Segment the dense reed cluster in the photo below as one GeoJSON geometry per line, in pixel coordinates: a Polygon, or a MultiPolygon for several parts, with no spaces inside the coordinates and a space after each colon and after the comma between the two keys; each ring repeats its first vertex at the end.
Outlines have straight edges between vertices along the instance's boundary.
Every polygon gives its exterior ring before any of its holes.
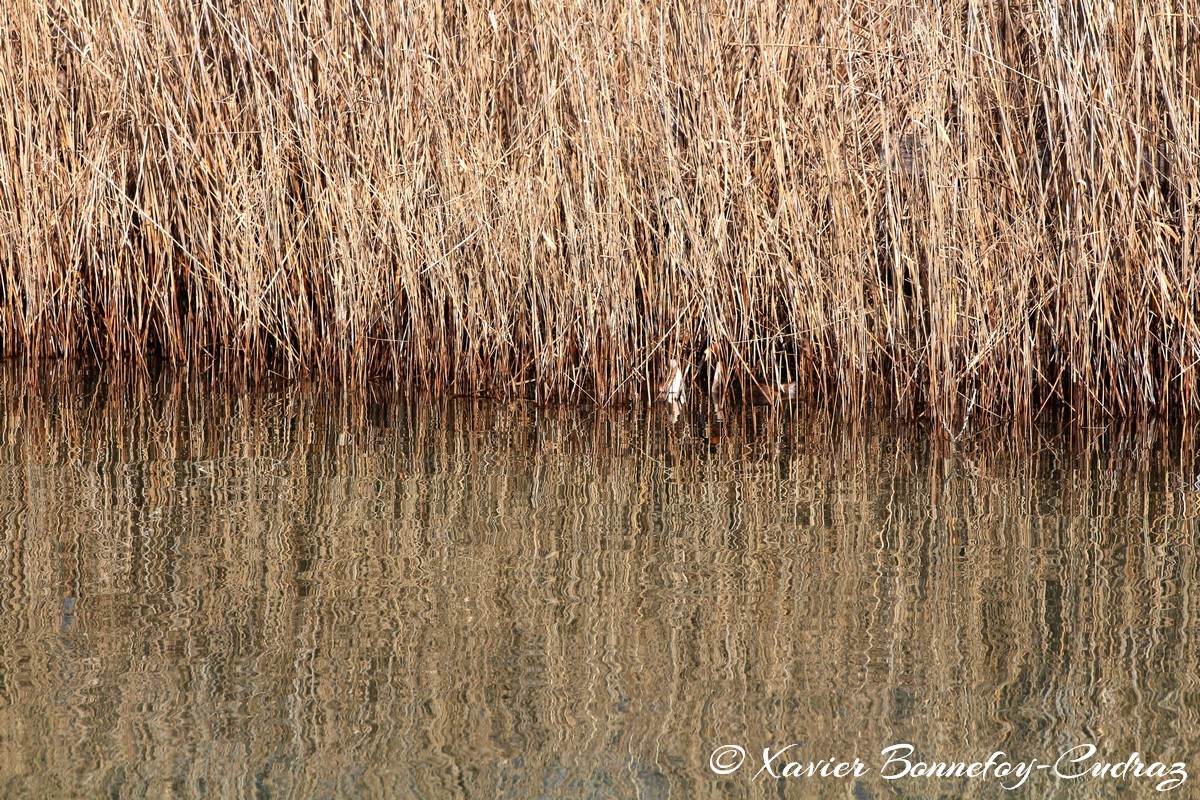
{"type": "Polygon", "coordinates": [[[956,426],[967,416],[1031,417],[1050,404],[1084,415],[1200,412],[1197,214],[1200,209],[1200,27],[1194,6],[1185,0],[961,2],[561,2],[209,2],[12,0],[0,10],[0,347],[4,356],[222,362],[250,373],[325,374],[352,384],[377,379],[430,390],[614,402],[652,396],[674,358],[694,390],[769,397],[780,387],[849,413],[880,405],[956,426]]]}

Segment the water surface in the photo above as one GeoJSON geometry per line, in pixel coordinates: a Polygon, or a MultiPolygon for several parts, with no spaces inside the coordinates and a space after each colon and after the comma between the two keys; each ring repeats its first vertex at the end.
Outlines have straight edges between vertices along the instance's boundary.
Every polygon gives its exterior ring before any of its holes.
{"type": "MultiPolygon", "coordinates": [[[[363,797],[536,798],[1154,796],[1154,781],[1134,778],[1059,780],[1043,770],[1012,794],[996,779],[881,778],[882,749],[911,742],[923,760],[977,761],[1000,749],[1015,759],[1051,762],[1065,749],[1094,742],[1097,761],[1164,760],[1200,774],[1200,606],[1193,530],[1200,510],[1191,442],[1171,426],[975,436],[954,445],[936,442],[923,428],[884,422],[855,426],[805,410],[748,409],[719,422],[700,410],[566,410],[472,400],[404,402],[289,386],[241,390],[203,379],[44,377],[32,384],[5,372],[0,388],[0,789],[4,797],[363,797]],[[764,748],[792,744],[796,761],[861,758],[870,773],[843,778],[754,778],[764,748]],[[749,752],[743,769],[723,777],[709,767],[714,749],[733,743],[749,752]]],[[[1171,796],[1190,796],[1199,774],[1171,796]]]]}

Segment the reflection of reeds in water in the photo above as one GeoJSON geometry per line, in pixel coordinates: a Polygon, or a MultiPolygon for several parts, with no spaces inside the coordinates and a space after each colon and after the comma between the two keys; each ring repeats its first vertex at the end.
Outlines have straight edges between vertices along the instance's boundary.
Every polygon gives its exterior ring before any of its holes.
{"type": "Polygon", "coordinates": [[[34,0],[0,7],[0,355],[82,356],[136,364],[159,354],[179,364],[215,358],[253,375],[313,373],[360,385],[370,377],[447,392],[616,401],[651,397],[670,357],[693,361],[710,342],[720,350],[735,398],[781,381],[843,413],[881,406],[929,415],[954,432],[977,394],[976,418],[1033,416],[1047,401],[1087,413],[1200,412],[1197,244],[1199,117],[1193,112],[1200,67],[1188,3],[915,4],[907,0],[808,3],[794,14],[772,3],[369,3],[104,3],[102,8],[34,0]]]}
{"type": "MultiPolygon", "coordinates": [[[[893,741],[914,741],[929,753],[959,758],[1003,748],[1031,758],[1088,739],[1115,753],[1158,751],[1194,762],[1200,750],[1197,565],[1190,538],[1200,499],[1172,477],[1194,464],[1192,446],[1153,428],[949,447],[889,425],[855,428],[822,418],[801,425],[753,408],[726,416],[724,437],[713,447],[692,415],[665,427],[650,414],[538,412],[502,404],[394,405],[346,402],[293,387],[244,395],[200,384],[66,383],[30,390],[6,380],[0,386],[0,716],[0,786],[27,795],[208,793],[232,796],[254,783],[276,794],[489,797],[727,796],[730,788],[707,773],[708,749],[722,742],[808,742],[815,758],[842,753],[871,757],[893,741]]],[[[996,797],[993,785],[948,784],[937,789],[958,796],[996,797]]],[[[774,783],[735,781],[737,794],[777,797],[774,783]]],[[[849,784],[829,782],[797,794],[846,797],[849,784]]],[[[909,797],[938,794],[907,783],[909,797]]],[[[890,789],[866,782],[859,796],[890,789]]]]}

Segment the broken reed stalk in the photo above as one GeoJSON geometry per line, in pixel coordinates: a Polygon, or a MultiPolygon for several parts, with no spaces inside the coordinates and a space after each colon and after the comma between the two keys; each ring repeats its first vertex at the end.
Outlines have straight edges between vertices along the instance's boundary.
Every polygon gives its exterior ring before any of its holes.
{"type": "Polygon", "coordinates": [[[1200,208],[1200,28],[1190,2],[949,4],[928,1],[665,3],[304,2],[67,4],[14,0],[0,10],[0,353],[6,357],[230,363],[247,372],[329,375],[352,384],[378,378],[421,389],[609,402],[652,397],[672,358],[702,387],[719,365],[733,395],[790,383],[797,394],[850,413],[881,404],[958,429],[969,404],[977,414],[1027,419],[1052,404],[1085,416],[1200,412],[1197,213],[1200,208]]]}

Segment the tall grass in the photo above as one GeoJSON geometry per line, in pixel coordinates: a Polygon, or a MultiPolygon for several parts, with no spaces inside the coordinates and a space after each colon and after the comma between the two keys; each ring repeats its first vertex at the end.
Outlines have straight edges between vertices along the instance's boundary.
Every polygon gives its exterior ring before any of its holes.
{"type": "Polygon", "coordinates": [[[875,405],[928,416],[952,429],[970,414],[1025,418],[1061,404],[1084,416],[1200,412],[1197,215],[1200,205],[1200,25],[1191,2],[827,2],[391,2],[9,2],[0,7],[0,343],[3,356],[223,362],[253,372],[316,373],[354,384],[377,378],[426,389],[610,402],[652,397],[674,358],[700,390],[719,365],[734,396],[796,383],[796,394],[851,413],[875,405]]]}

